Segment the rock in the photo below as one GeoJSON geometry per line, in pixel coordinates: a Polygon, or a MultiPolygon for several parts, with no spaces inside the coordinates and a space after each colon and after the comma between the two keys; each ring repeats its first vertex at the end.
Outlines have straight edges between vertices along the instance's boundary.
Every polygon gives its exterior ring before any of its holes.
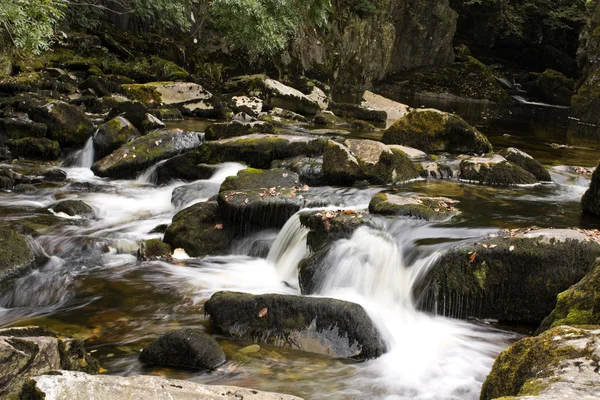
{"type": "Polygon", "coordinates": [[[263,108],[263,104],[262,100],[257,97],[239,96],[233,96],[229,102],[229,107],[236,113],[242,112],[247,114],[253,117],[258,117],[261,112],[263,108]]]}
{"type": "Polygon", "coordinates": [[[93,133],[94,127],[91,121],[82,110],[72,105],[57,100],[40,107],[36,107],[29,109],[28,114],[31,119],[36,122],[46,124],[48,128],[47,137],[58,142],[62,146],[68,147],[81,146],[85,144],[88,139],[93,133]]]}
{"type": "Polygon", "coordinates": [[[216,255],[226,255],[231,239],[228,232],[224,227],[224,222],[219,209],[216,203],[198,203],[181,211],[174,216],[173,221],[165,233],[163,241],[168,244],[174,249],[183,248],[188,255],[192,257],[200,257],[216,255]]]}
{"type": "Polygon", "coordinates": [[[393,194],[380,193],[372,197],[369,207],[369,212],[373,214],[387,215],[406,216],[429,221],[441,221],[449,219],[458,213],[454,206],[455,201],[447,198],[439,197],[399,196],[393,194]]]}
{"type": "Polygon", "coordinates": [[[580,281],[572,286],[567,290],[557,295],[557,299],[556,306],[550,315],[544,320],[539,329],[541,331],[563,325],[600,325],[600,304],[597,299],[600,299],[600,265],[597,260],[589,273],[580,281]]]}
{"type": "Polygon", "coordinates": [[[251,75],[233,78],[226,83],[226,88],[229,92],[236,93],[244,93],[251,97],[253,96],[261,98],[266,109],[280,108],[304,115],[313,115],[320,111],[319,103],[310,99],[303,93],[278,81],[272,79],[264,75],[251,75]]]}
{"type": "Polygon", "coordinates": [[[368,110],[382,111],[386,113],[386,124],[389,126],[402,117],[409,113],[410,109],[407,105],[402,104],[386,98],[370,91],[365,91],[362,98],[361,107],[368,110]]]}
{"type": "Polygon", "coordinates": [[[202,331],[195,329],[182,329],[165,334],[148,346],[144,348],[140,356],[140,361],[147,364],[209,370],[213,370],[224,363],[226,360],[225,354],[218,344],[213,338],[202,331]]]}
{"type": "Polygon", "coordinates": [[[8,168],[1,168],[0,166],[0,188],[3,189],[12,189],[17,182],[19,181],[18,176],[12,169],[8,168]]]}
{"type": "Polygon", "coordinates": [[[186,150],[189,150],[200,146],[200,138],[198,132],[188,132],[177,130],[156,131],[138,138],[122,146],[111,154],[95,162],[92,167],[92,170],[97,176],[124,179],[131,179],[136,177],[136,175],[159,161],[172,157],[186,150]]]}
{"type": "Polygon", "coordinates": [[[95,160],[98,160],[110,154],[127,143],[141,136],[140,132],[128,120],[121,116],[117,116],[104,124],[99,128],[93,140],[93,144],[95,160]]]}
{"type": "Polygon", "coordinates": [[[174,180],[192,181],[209,179],[218,169],[218,165],[201,164],[197,161],[198,157],[194,150],[174,157],[157,166],[156,171],[156,183],[162,185],[174,180]]]}
{"type": "Polygon", "coordinates": [[[25,238],[15,231],[4,226],[0,231],[0,277],[4,279],[9,276],[18,274],[22,271],[26,270],[32,266],[35,260],[31,247],[25,238]]]}
{"type": "Polygon", "coordinates": [[[598,168],[597,167],[592,175],[590,186],[582,198],[582,209],[584,213],[600,216],[600,163],[598,168]]]}
{"type": "Polygon", "coordinates": [[[426,179],[430,178],[435,179],[449,179],[454,177],[454,172],[450,166],[435,162],[421,162],[421,177],[426,179]]]}
{"type": "Polygon", "coordinates": [[[267,121],[271,120],[272,121],[279,120],[284,119],[282,120],[296,121],[305,123],[309,121],[304,117],[304,116],[289,110],[284,109],[276,107],[268,111],[268,117],[263,119],[267,121]]]}
{"type": "Polygon", "coordinates": [[[358,181],[364,180],[374,184],[382,184],[395,183],[415,178],[420,175],[406,154],[396,149],[392,149],[382,143],[370,140],[363,140],[349,139],[344,142],[345,146],[329,140],[323,155],[323,170],[330,184],[350,185],[358,181]]]}
{"type": "Polygon", "coordinates": [[[323,169],[323,160],[320,158],[315,158],[299,156],[283,160],[276,160],[271,163],[271,168],[281,168],[290,170],[298,174],[300,183],[310,186],[325,186],[327,181],[323,169]]]}
{"type": "Polygon", "coordinates": [[[527,230],[498,233],[498,237],[484,239],[479,243],[462,245],[445,253],[432,268],[427,279],[427,288],[421,296],[423,308],[449,317],[464,318],[471,317],[523,323],[538,324],[554,309],[557,295],[582,279],[590,270],[594,261],[600,253],[600,245],[584,234],[574,230],[527,230]]]}
{"type": "Polygon", "coordinates": [[[94,215],[94,209],[86,203],[80,200],[66,200],[58,203],[52,206],[52,210],[56,213],[63,213],[67,215],[72,216],[89,217],[94,215]]]}
{"type": "Polygon", "coordinates": [[[146,133],[161,129],[165,129],[166,125],[159,119],[150,113],[147,113],[143,122],[142,123],[142,131],[146,133]]]}
{"type": "Polygon", "coordinates": [[[533,184],[538,182],[535,176],[529,172],[498,155],[489,158],[475,157],[468,158],[460,162],[460,179],[464,180],[477,182],[488,185],[506,185],[529,184],[533,184]]]}
{"type": "Polygon", "coordinates": [[[338,358],[350,358],[365,360],[381,356],[386,350],[386,346],[380,334],[362,307],[357,304],[334,299],[272,294],[258,295],[230,292],[217,292],[205,304],[205,311],[210,315],[212,324],[223,333],[234,338],[266,343],[327,355],[338,358]]]}
{"type": "Polygon", "coordinates": [[[273,126],[267,122],[260,121],[245,123],[235,121],[231,122],[210,124],[205,131],[205,140],[217,140],[243,136],[257,133],[272,134],[276,132],[273,126]]]}
{"type": "Polygon", "coordinates": [[[140,243],[140,247],[138,250],[138,260],[145,261],[161,259],[169,259],[171,256],[171,248],[168,244],[163,242],[159,239],[151,239],[144,242],[140,243]]]}
{"type": "Polygon", "coordinates": [[[571,105],[571,98],[574,94],[575,84],[574,80],[568,78],[563,74],[557,71],[548,68],[533,84],[528,90],[528,95],[546,103],[559,105],[567,107],[571,105]]]}
{"type": "Polygon", "coordinates": [[[121,94],[123,91],[119,84],[111,80],[104,77],[96,76],[90,76],[78,86],[80,90],[84,91],[89,89],[94,91],[98,97],[110,96],[112,94],[121,94]]]}
{"type": "Polygon", "coordinates": [[[20,327],[0,329],[0,396],[16,395],[28,378],[61,369],[81,371],[95,374],[99,368],[98,362],[86,353],[82,342],[78,340],[59,337],[56,333],[37,327],[27,326],[29,327],[20,327]]]}
{"type": "Polygon", "coordinates": [[[129,102],[120,102],[114,105],[106,118],[110,121],[119,116],[125,119],[131,123],[136,129],[140,131],[144,131],[144,123],[147,119],[148,109],[144,104],[137,102],[129,102]]]}
{"type": "Polygon", "coordinates": [[[335,115],[352,119],[384,123],[387,121],[388,116],[387,111],[375,109],[369,109],[360,105],[345,103],[336,103],[332,102],[329,104],[329,108],[335,115]]]}
{"type": "Polygon", "coordinates": [[[207,100],[213,97],[212,94],[196,83],[186,82],[152,82],[144,84],[133,84],[123,85],[126,94],[132,99],[144,102],[145,104],[156,102],[169,105],[180,105],[191,102],[207,100]]]}
{"type": "Polygon", "coordinates": [[[420,150],[411,147],[399,145],[389,145],[390,150],[391,149],[395,149],[400,151],[407,155],[411,160],[419,160],[427,158],[427,154],[424,152],[420,150]]]}
{"type": "Polygon", "coordinates": [[[600,327],[581,327],[561,326],[548,331],[538,336],[521,339],[500,354],[494,364],[492,370],[483,384],[480,400],[500,399],[541,400],[579,399],[586,400],[597,399],[600,394],[597,383],[598,382],[597,361],[600,357],[600,350],[597,344],[600,337],[600,327]]]}
{"type": "Polygon", "coordinates": [[[273,241],[271,240],[256,240],[252,245],[248,253],[248,256],[258,258],[267,258],[271,248],[273,241]]]}
{"type": "Polygon", "coordinates": [[[44,179],[48,181],[58,182],[65,181],[67,178],[67,173],[64,171],[60,169],[56,168],[52,168],[52,169],[45,171],[43,174],[44,179]]]}
{"type": "Polygon", "coordinates": [[[344,124],[344,120],[336,116],[333,112],[329,111],[323,111],[314,116],[313,123],[317,125],[330,126],[336,125],[340,125],[344,124]]]}
{"type": "Polygon", "coordinates": [[[59,371],[57,374],[34,377],[20,394],[21,398],[32,398],[32,393],[47,400],[76,400],[103,399],[129,399],[162,400],[166,398],[173,400],[268,400],[303,400],[299,397],[230,386],[215,386],[203,385],[181,380],[174,380],[153,376],[141,376],[127,377],[100,375],[94,376],[76,372],[59,371]]]}
{"type": "Polygon", "coordinates": [[[182,113],[177,109],[163,108],[158,109],[150,109],[149,112],[150,113],[162,121],[182,121],[183,117],[182,113]]]}
{"type": "Polygon", "coordinates": [[[28,137],[33,137],[42,138],[46,136],[47,130],[47,126],[42,123],[36,123],[26,117],[21,118],[4,118],[0,119],[0,133],[8,139],[20,139],[28,137]]]}
{"type": "Polygon", "coordinates": [[[220,186],[220,182],[202,181],[180,186],[174,189],[173,190],[171,200],[172,205],[177,209],[179,209],[189,204],[194,201],[198,203],[198,200],[205,201],[213,196],[218,194],[220,186]]]}
{"type": "Polygon", "coordinates": [[[518,149],[510,147],[499,152],[498,154],[514,164],[533,174],[538,181],[551,182],[551,176],[548,170],[540,163],[527,153],[523,152],[518,149]]]}
{"type": "Polygon", "coordinates": [[[383,133],[382,141],[387,144],[398,144],[413,147],[428,153],[441,152],[446,152],[458,154],[463,153],[488,153],[492,151],[492,147],[485,136],[475,128],[471,126],[460,117],[456,115],[432,109],[424,109],[411,112],[397,121],[383,133]]]}
{"type": "Polygon", "coordinates": [[[28,158],[48,160],[55,160],[59,159],[61,155],[61,151],[59,143],[56,141],[45,138],[30,137],[26,138],[13,140],[8,140],[6,143],[7,146],[14,155],[19,157],[28,158]]]}
{"type": "Polygon", "coordinates": [[[37,192],[38,189],[33,185],[31,184],[27,184],[21,183],[14,186],[13,191],[16,193],[32,193],[37,192]]]}

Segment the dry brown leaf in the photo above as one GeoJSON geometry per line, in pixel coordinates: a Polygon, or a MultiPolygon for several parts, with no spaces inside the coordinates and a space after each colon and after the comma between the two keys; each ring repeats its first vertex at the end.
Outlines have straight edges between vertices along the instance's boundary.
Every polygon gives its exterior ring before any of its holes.
{"type": "Polygon", "coordinates": [[[264,308],[260,310],[258,314],[258,317],[261,318],[265,317],[267,315],[268,309],[266,308],[264,308]]]}
{"type": "Polygon", "coordinates": [[[215,227],[215,229],[220,230],[224,229],[223,228],[223,224],[216,224],[215,227]]]}
{"type": "Polygon", "coordinates": [[[477,252],[474,252],[469,259],[469,263],[471,264],[475,261],[477,254],[477,252]]]}

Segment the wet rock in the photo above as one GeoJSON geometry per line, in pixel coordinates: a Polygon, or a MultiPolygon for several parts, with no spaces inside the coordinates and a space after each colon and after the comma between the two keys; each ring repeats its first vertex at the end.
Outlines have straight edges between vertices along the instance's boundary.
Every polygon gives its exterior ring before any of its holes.
{"type": "Polygon", "coordinates": [[[93,132],[94,127],[91,121],[82,110],[74,106],[61,101],[53,101],[43,106],[29,109],[28,114],[31,119],[36,122],[46,124],[48,128],[47,137],[58,142],[62,146],[68,147],[84,145],[93,132]]]}
{"type": "Polygon", "coordinates": [[[533,184],[538,182],[535,176],[529,172],[498,155],[494,155],[492,158],[474,157],[468,158],[460,162],[460,179],[477,182],[488,185],[506,185],[529,184],[533,184]]]}
{"type": "Polygon", "coordinates": [[[5,278],[19,273],[30,268],[35,260],[34,255],[30,246],[26,239],[18,233],[10,228],[5,227],[0,230],[0,277],[5,278]]]}
{"type": "Polygon", "coordinates": [[[592,176],[590,186],[582,198],[582,209],[584,213],[600,216],[600,168],[597,167],[592,176]]]}
{"type": "Polygon", "coordinates": [[[258,133],[271,134],[275,133],[275,129],[270,123],[262,121],[244,123],[236,121],[231,122],[210,124],[205,131],[205,140],[217,140],[243,136],[258,133]]]}
{"type": "Polygon", "coordinates": [[[60,169],[56,168],[53,168],[49,170],[44,172],[43,175],[44,179],[48,181],[58,182],[65,181],[67,178],[67,173],[64,171],[60,169]]]}
{"type": "Polygon", "coordinates": [[[172,157],[184,151],[192,149],[200,146],[200,138],[198,132],[187,132],[179,130],[166,130],[153,132],[125,144],[111,154],[95,162],[92,167],[92,171],[98,176],[125,179],[130,179],[134,178],[141,172],[159,161],[172,157]]]}
{"type": "Polygon", "coordinates": [[[347,103],[337,103],[331,102],[329,105],[329,109],[337,116],[360,120],[384,123],[387,121],[387,112],[383,110],[370,109],[359,105],[347,103]]]}
{"type": "Polygon", "coordinates": [[[59,159],[61,155],[61,151],[59,143],[56,141],[45,138],[29,137],[23,139],[9,140],[5,143],[12,153],[16,156],[24,158],[29,158],[47,160],[55,160],[59,159]]]}
{"type": "Polygon", "coordinates": [[[166,127],[165,123],[163,122],[152,114],[150,113],[146,113],[145,118],[142,122],[142,131],[146,133],[161,129],[165,129],[166,127]]]}
{"type": "Polygon", "coordinates": [[[538,181],[550,182],[552,180],[549,171],[540,163],[527,153],[523,152],[518,149],[510,147],[499,152],[498,154],[514,164],[533,174],[538,181]]]}
{"type": "Polygon", "coordinates": [[[381,96],[370,91],[365,91],[362,98],[361,107],[367,110],[384,111],[387,117],[385,121],[387,125],[390,125],[407,114],[411,110],[408,106],[381,96]]]}
{"type": "Polygon", "coordinates": [[[54,212],[59,213],[63,213],[70,216],[75,216],[88,217],[94,215],[94,209],[86,203],[80,200],[66,200],[56,204],[51,207],[54,212]]]}
{"type": "Polygon", "coordinates": [[[34,185],[30,184],[22,183],[18,183],[20,184],[15,185],[13,189],[14,193],[26,193],[24,194],[30,193],[34,193],[38,190],[34,185]]]}
{"type": "Polygon", "coordinates": [[[19,179],[18,174],[15,173],[12,169],[8,168],[0,168],[0,189],[12,189],[19,179]]]}
{"type": "Polygon", "coordinates": [[[156,184],[164,184],[174,180],[192,181],[209,179],[218,169],[218,165],[203,164],[198,162],[198,157],[196,153],[192,151],[174,157],[157,166],[156,173],[156,184]]]}
{"type": "Polygon", "coordinates": [[[598,378],[597,361],[600,357],[600,351],[597,344],[600,337],[600,327],[584,327],[561,326],[548,331],[538,336],[521,339],[500,354],[482,387],[481,400],[487,400],[503,398],[537,400],[581,399],[586,400],[598,399],[599,392],[597,384],[598,378]]]}
{"type": "Polygon", "coordinates": [[[426,280],[428,287],[421,296],[421,304],[424,309],[431,310],[441,315],[460,318],[472,317],[505,321],[539,324],[554,309],[557,295],[579,281],[591,270],[593,262],[600,253],[600,245],[584,234],[575,230],[535,230],[502,231],[495,237],[484,239],[479,243],[462,245],[445,253],[431,270],[431,274],[426,280]]]}
{"type": "Polygon", "coordinates": [[[205,304],[205,311],[210,315],[213,325],[226,335],[236,338],[278,345],[339,358],[351,358],[363,360],[379,357],[386,351],[386,346],[380,334],[369,317],[361,306],[357,304],[334,299],[272,294],[258,295],[230,292],[217,292],[205,304]]]}
{"type": "Polygon", "coordinates": [[[149,112],[150,113],[162,121],[179,121],[183,120],[183,116],[181,112],[177,109],[163,108],[158,109],[150,109],[149,112]]]}
{"type": "Polygon", "coordinates": [[[266,119],[262,114],[260,118],[267,121],[271,120],[276,121],[286,120],[291,121],[303,122],[304,123],[309,121],[302,115],[289,110],[284,109],[276,107],[268,111],[266,119]]]}
{"type": "Polygon", "coordinates": [[[257,117],[262,112],[263,104],[262,100],[256,97],[240,96],[233,96],[229,102],[229,107],[236,113],[242,112],[247,114],[253,117],[257,117]]]}
{"type": "Polygon", "coordinates": [[[344,120],[336,116],[333,112],[329,111],[323,111],[314,116],[313,123],[317,125],[330,126],[336,125],[340,125],[344,124],[344,120]]]}
{"type": "Polygon", "coordinates": [[[0,134],[8,139],[20,139],[28,137],[35,137],[42,138],[46,136],[47,130],[47,126],[42,123],[37,123],[24,116],[23,118],[4,118],[0,119],[0,134]]]}
{"type": "Polygon", "coordinates": [[[411,217],[431,221],[441,221],[449,219],[458,213],[458,210],[454,207],[455,201],[447,198],[439,197],[398,196],[393,194],[380,193],[372,197],[369,207],[369,211],[373,214],[403,216],[411,217]]]}
{"type": "Polygon", "coordinates": [[[144,242],[140,243],[140,247],[138,250],[138,259],[142,261],[156,260],[165,259],[169,259],[172,253],[171,248],[168,244],[163,242],[159,239],[151,239],[144,242]]]}
{"type": "Polygon", "coordinates": [[[528,95],[546,103],[567,106],[571,106],[571,98],[574,94],[575,85],[575,81],[566,77],[565,75],[557,71],[548,68],[533,84],[528,90],[528,95]]]}
{"type": "Polygon", "coordinates": [[[99,97],[109,96],[112,94],[122,94],[123,92],[122,87],[118,83],[104,77],[96,76],[90,76],[78,86],[80,90],[84,91],[87,90],[92,90],[99,97]]]}
{"type": "Polygon", "coordinates": [[[208,181],[201,181],[178,187],[172,190],[171,203],[177,210],[187,205],[194,201],[205,201],[219,193],[220,183],[208,181]]]}
{"type": "Polygon", "coordinates": [[[488,153],[492,151],[492,146],[484,135],[475,128],[471,126],[460,117],[456,115],[432,109],[424,109],[411,112],[397,121],[383,133],[382,141],[387,144],[398,144],[413,147],[428,153],[440,152],[459,153],[488,153]]]}
{"type": "Polygon", "coordinates": [[[210,255],[223,255],[227,253],[231,238],[224,226],[224,222],[219,209],[216,203],[198,203],[181,211],[174,216],[173,221],[165,233],[163,241],[169,244],[174,249],[183,248],[188,255],[192,257],[202,257],[210,255]]]}
{"type": "Polygon", "coordinates": [[[454,177],[454,172],[450,166],[436,162],[421,162],[421,177],[425,178],[440,179],[449,179],[454,177]]]}
{"type": "Polygon", "coordinates": [[[281,168],[291,170],[299,175],[300,183],[310,186],[325,186],[327,181],[323,169],[323,160],[319,158],[304,157],[300,156],[299,157],[295,157],[284,160],[276,160],[271,164],[271,168],[281,168]]]}
{"type": "Polygon", "coordinates": [[[131,399],[160,400],[166,397],[173,400],[216,400],[303,400],[299,397],[230,386],[221,386],[203,385],[181,380],[174,380],[153,376],[143,376],[125,377],[101,375],[93,376],[76,372],[59,371],[59,374],[38,376],[33,378],[20,394],[21,398],[31,398],[33,392],[37,396],[43,396],[48,400],[87,400],[91,398],[102,399],[131,399]]]}
{"type": "Polygon", "coordinates": [[[427,154],[424,152],[420,150],[411,147],[399,145],[389,145],[390,149],[395,149],[401,151],[405,154],[412,160],[421,160],[427,158],[427,154]]]}
{"type": "Polygon", "coordinates": [[[303,93],[278,81],[271,79],[265,75],[237,76],[226,83],[226,89],[231,93],[243,93],[251,97],[254,96],[263,100],[263,104],[266,109],[280,108],[304,115],[313,115],[320,111],[319,103],[310,99],[303,93]]]}
{"type": "Polygon", "coordinates": [[[213,370],[225,362],[226,358],[224,352],[213,338],[202,331],[193,329],[184,329],[167,333],[148,346],[144,348],[140,356],[140,361],[147,364],[209,370],[213,370]]]}
{"type": "Polygon", "coordinates": [[[125,102],[120,102],[114,105],[107,117],[109,121],[119,116],[125,119],[131,123],[136,129],[140,131],[144,131],[144,123],[147,119],[148,110],[146,106],[139,102],[133,102],[127,101],[125,102]]]}
{"type": "Polygon", "coordinates": [[[93,143],[95,160],[98,160],[108,155],[130,141],[142,135],[140,133],[126,118],[119,116],[110,120],[101,126],[94,137],[93,143]]]}
{"type": "Polygon", "coordinates": [[[0,396],[17,395],[28,378],[61,369],[80,371],[91,373],[95,373],[99,370],[98,362],[86,353],[82,341],[60,337],[56,333],[37,327],[31,327],[0,328],[0,396]]]}
{"type": "Polygon", "coordinates": [[[267,258],[271,248],[273,241],[271,240],[256,240],[252,245],[249,251],[248,256],[252,257],[261,258],[267,258]]]}

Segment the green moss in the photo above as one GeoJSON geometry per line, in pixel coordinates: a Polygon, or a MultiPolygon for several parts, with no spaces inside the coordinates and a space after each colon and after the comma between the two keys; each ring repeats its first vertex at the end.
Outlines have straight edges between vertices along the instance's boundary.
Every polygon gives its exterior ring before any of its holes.
{"type": "Polygon", "coordinates": [[[165,243],[158,239],[151,239],[146,241],[143,247],[143,254],[140,255],[145,259],[168,259],[171,255],[171,248],[169,244],[165,243]]]}
{"type": "Polygon", "coordinates": [[[404,216],[427,220],[444,220],[450,218],[457,212],[449,199],[420,197],[413,197],[409,196],[405,197],[380,193],[372,197],[369,206],[369,211],[374,214],[404,216]]]}
{"type": "Polygon", "coordinates": [[[0,276],[5,276],[17,271],[18,268],[30,266],[34,259],[33,254],[31,249],[25,238],[12,229],[10,229],[5,227],[0,230],[0,276]]]}
{"type": "Polygon", "coordinates": [[[122,86],[125,92],[125,95],[132,100],[141,102],[147,105],[157,103],[161,103],[161,96],[155,87],[142,84],[128,84],[122,86]]]}
{"type": "Polygon", "coordinates": [[[494,162],[487,163],[482,161],[466,159],[461,162],[460,167],[460,178],[466,180],[494,186],[526,184],[534,184],[538,182],[537,178],[534,175],[520,167],[508,161],[494,162]]]}

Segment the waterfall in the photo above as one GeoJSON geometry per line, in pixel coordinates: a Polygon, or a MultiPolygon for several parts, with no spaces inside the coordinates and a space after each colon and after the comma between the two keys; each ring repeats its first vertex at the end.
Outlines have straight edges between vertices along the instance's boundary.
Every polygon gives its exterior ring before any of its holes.
{"type": "Polygon", "coordinates": [[[85,145],[83,149],[79,153],[77,160],[77,167],[89,169],[91,168],[94,162],[94,156],[93,137],[95,136],[95,132],[88,140],[85,145]]]}
{"type": "Polygon", "coordinates": [[[308,229],[302,226],[300,222],[299,213],[296,213],[289,219],[281,230],[272,246],[267,258],[270,263],[274,264],[278,275],[281,279],[294,287],[299,287],[298,278],[297,267],[300,261],[308,255],[308,251],[306,241],[308,233],[308,229]]]}

